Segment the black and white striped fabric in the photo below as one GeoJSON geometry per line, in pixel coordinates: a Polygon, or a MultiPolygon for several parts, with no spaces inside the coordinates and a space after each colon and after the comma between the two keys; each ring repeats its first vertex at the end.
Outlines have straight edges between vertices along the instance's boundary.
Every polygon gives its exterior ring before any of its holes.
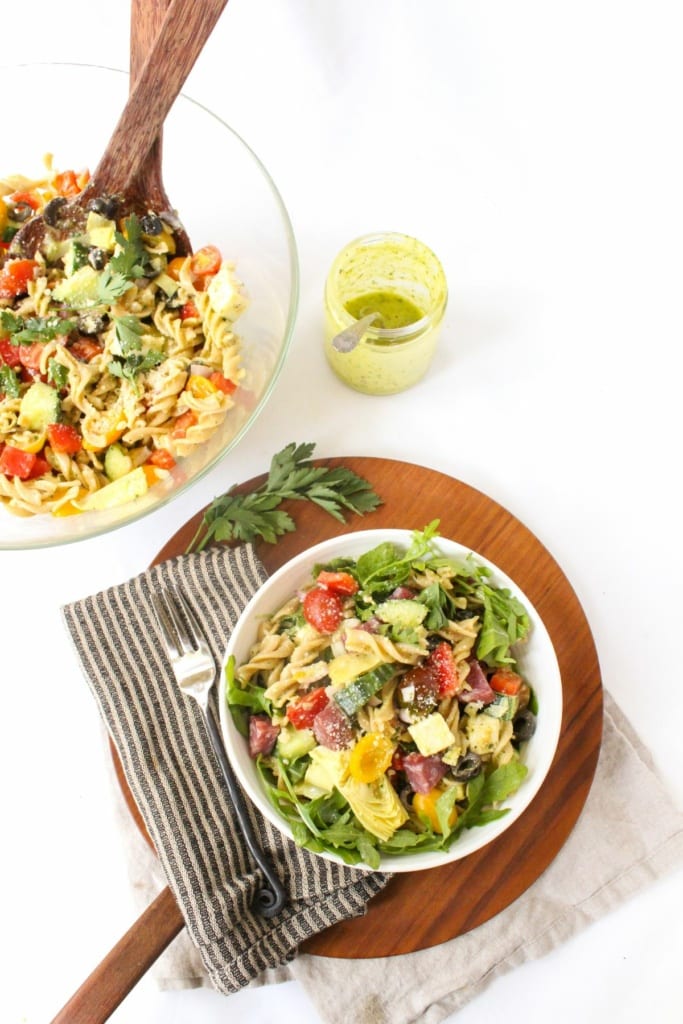
{"type": "Polygon", "coordinates": [[[257,836],[274,861],[292,899],[277,919],[269,921],[251,913],[250,904],[260,876],[243,842],[199,709],[180,693],[167,660],[149,595],[168,582],[180,588],[197,614],[219,665],[231,630],[246,602],[267,576],[250,545],[234,549],[218,547],[168,561],[121,585],[66,606],[62,612],[85,674],[120,757],[124,772],[194,941],[216,989],[227,994],[246,985],[263,970],[293,959],[298,946],[307,938],[341,920],[363,915],[368,901],[383,888],[390,876],[357,871],[319,858],[287,841],[249,804],[257,836]]]}

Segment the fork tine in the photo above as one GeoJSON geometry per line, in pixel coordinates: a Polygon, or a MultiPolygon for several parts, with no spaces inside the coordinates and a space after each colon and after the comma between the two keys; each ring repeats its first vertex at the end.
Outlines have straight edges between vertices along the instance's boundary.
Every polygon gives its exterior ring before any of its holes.
{"type": "Polygon", "coordinates": [[[176,605],[168,589],[163,588],[152,595],[155,608],[162,632],[171,657],[176,658],[183,654],[189,653],[194,649],[176,605]]]}
{"type": "Polygon", "coordinates": [[[185,616],[191,637],[194,644],[195,648],[208,651],[208,647],[203,632],[192,608],[181,591],[172,586],[172,590],[177,602],[181,607],[185,616]]]}

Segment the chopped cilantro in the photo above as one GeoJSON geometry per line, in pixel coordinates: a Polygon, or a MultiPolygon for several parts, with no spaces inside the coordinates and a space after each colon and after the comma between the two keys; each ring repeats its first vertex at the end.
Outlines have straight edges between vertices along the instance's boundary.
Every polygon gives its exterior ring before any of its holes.
{"type": "Polygon", "coordinates": [[[55,385],[58,390],[66,387],[69,374],[68,368],[54,358],[48,360],[47,372],[48,382],[55,385]]]}
{"type": "Polygon", "coordinates": [[[138,317],[131,315],[125,315],[120,317],[114,318],[115,332],[121,348],[121,354],[126,356],[141,349],[141,337],[144,332],[144,326],[138,317]]]}
{"type": "Polygon", "coordinates": [[[115,237],[119,247],[118,251],[112,256],[98,281],[98,299],[104,303],[110,303],[124,294],[131,282],[147,275],[152,271],[150,255],[143,244],[141,226],[137,216],[133,214],[124,221],[125,234],[117,231],[115,237]]]}
{"type": "Polygon", "coordinates": [[[57,316],[45,317],[32,317],[24,318],[7,310],[3,310],[0,314],[0,327],[10,335],[9,340],[13,345],[32,344],[39,342],[46,342],[60,336],[66,336],[77,327],[74,321],[63,319],[57,316]]]}
{"type": "Polygon", "coordinates": [[[5,396],[11,398],[19,398],[20,392],[19,379],[16,370],[9,366],[5,365],[0,365],[0,393],[4,393],[5,396]]]}

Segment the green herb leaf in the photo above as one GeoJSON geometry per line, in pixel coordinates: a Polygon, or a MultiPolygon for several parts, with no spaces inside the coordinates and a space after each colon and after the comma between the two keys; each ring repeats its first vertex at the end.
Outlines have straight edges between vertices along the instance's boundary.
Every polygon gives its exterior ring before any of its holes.
{"type": "Polygon", "coordinates": [[[69,373],[69,369],[58,361],[52,356],[48,361],[47,372],[48,382],[53,383],[58,390],[63,388],[67,385],[69,373]]]}
{"type": "Polygon", "coordinates": [[[67,337],[76,327],[75,322],[57,316],[45,317],[32,317],[24,318],[7,310],[3,310],[0,314],[0,327],[8,334],[11,344],[16,345],[24,344],[29,345],[38,342],[46,342],[52,340],[56,337],[67,337]]]}
{"type": "Polygon", "coordinates": [[[144,331],[144,326],[138,317],[131,315],[126,315],[114,318],[115,332],[121,348],[122,355],[126,356],[132,352],[138,351],[142,348],[141,338],[144,331]]]}
{"type": "Polygon", "coordinates": [[[234,487],[214,500],[206,511],[196,534],[187,550],[201,550],[212,540],[249,542],[259,538],[274,544],[278,537],[295,530],[296,526],[290,514],[279,507],[284,500],[305,500],[316,504],[339,521],[346,522],[345,511],[361,515],[378,507],[382,501],[367,481],[343,466],[328,467],[323,465],[315,465],[309,460],[316,445],[311,443],[297,444],[291,443],[273,457],[266,483],[248,494],[238,494],[234,487]]]}
{"type": "Polygon", "coordinates": [[[130,286],[130,282],[128,278],[122,274],[113,272],[108,264],[98,279],[97,284],[97,297],[100,303],[111,305],[117,299],[121,297],[130,286]]]}
{"type": "Polygon", "coordinates": [[[0,393],[4,393],[4,395],[10,398],[18,398],[20,394],[20,388],[19,379],[16,370],[9,366],[5,365],[0,365],[0,393]]]}

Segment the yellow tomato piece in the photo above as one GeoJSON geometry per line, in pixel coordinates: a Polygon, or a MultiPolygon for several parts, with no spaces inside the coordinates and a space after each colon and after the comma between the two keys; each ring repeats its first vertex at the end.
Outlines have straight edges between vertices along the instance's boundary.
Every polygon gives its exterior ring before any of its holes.
{"type": "Polygon", "coordinates": [[[196,374],[190,376],[187,383],[186,388],[196,399],[200,400],[216,393],[218,389],[214,383],[209,378],[196,374]]]}
{"type": "MultiPolygon", "coordinates": [[[[85,450],[95,452],[101,452],[120,439],[125,431],[125,427],[120,429],[113,429],[99,435],[91,434],[92,440],[87,440],[84,434],[82,445],[85,450]]],[[[84,430],[87,429],[84,423],[84,430]]]]}
{"type": "MultiPolygon", "coordinates": [[[[441,833],[441,826],[438,817],[436,806],[438,799],[442,796],[444,791],[438,788],[434,788],[426,793],[415,793],[413,799],[412,806],[416,813],[424,817],[428,820],[435,832],[441,833]]],[[[450,828],[453,828],[457,820],[457,809],[454,807],[449,817],[448,823],[450,828]]]]}
{"type": "Polygon", "coordinates": [[[388,738],[381,733],[373,732],[367,734],[360,739],[352,750],[349,763],[349,773],[357,782],[372,783],[382,777],[390,765],[395,747],[388,738]]]}
{"type": "Polygon", "coordinates": [[[5,227],[7,226],[8,220],[8,209],[7,205],[1,197],[0,200],[0,231],[4,231],[5,227]]]}
{"type": "Polygon", "coordinates": [[[23,430],[13,435],[11,443],[15,447],[29,453],[37,453],[44,447],[46,440],[46,431],[23,430]]]}

